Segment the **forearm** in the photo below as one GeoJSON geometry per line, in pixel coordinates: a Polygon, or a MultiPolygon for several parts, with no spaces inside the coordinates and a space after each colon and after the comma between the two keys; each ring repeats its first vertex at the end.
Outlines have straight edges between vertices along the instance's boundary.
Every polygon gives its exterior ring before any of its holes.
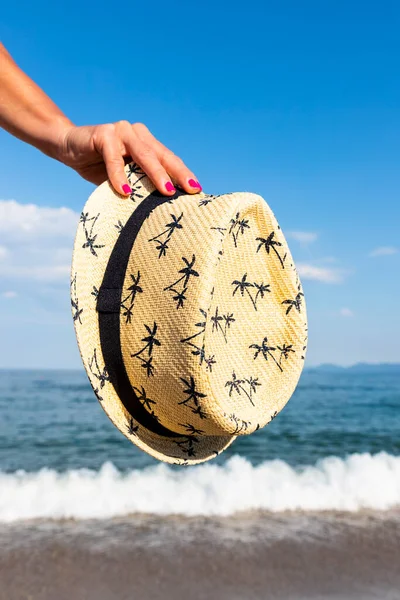
{"type": "Polygon", "coordinates": [[[59,150],[66,131],[73,125],[54,103],[16,64],[0,42],[0,126],[18,138],[33,145],[46,154],[59,160],[59,150]]]}

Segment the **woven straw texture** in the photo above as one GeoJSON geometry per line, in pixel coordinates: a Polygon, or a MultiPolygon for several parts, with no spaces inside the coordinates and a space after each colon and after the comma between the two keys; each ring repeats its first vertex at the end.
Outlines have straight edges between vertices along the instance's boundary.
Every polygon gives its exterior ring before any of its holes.
{"type": "Polygon", "coordinates": [[[93,388],[105,412],[122,433],[143,450],[163,461],[179,464],[195,464],[216,456],[239,435],[249,434],[270,422],[284,406],[294,391],[304,364],[307,334],[306,308],[300,281],[284,236],[271,210],[261,197],[250,193],[236,193],[217,196],[202,194],[180,196],[158,206],[144,222],[132,247],[120,303],[120,334],[124,364],[132,387],[143,405],[161,425],[181,435],[175,438],[157,435],[144,427],[125,409],[109,379],[102,354],[96,306],[106,267],[118,237],[128,219],[143,200],[154,191],[154,186],[135,164],[126,167],[132,189],[130,199],[118,196],[107,181],[94,191],[83,210],[77,232],[72,265],[71,300],[75,328],[82,359],[93,388]]]}

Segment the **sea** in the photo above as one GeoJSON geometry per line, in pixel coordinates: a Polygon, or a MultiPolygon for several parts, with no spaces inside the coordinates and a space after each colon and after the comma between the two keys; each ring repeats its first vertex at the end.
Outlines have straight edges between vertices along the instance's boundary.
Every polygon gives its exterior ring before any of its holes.
{"type": "Polygon", "coordinates": [[[115,429],[97,402],[83,371],[36,371],[0,370],[0,599],[39,598],[43,600],[71,598],[105,600],[130,598],[247,599],[400,599],[400,365],[361,365],[348,369],[325,366],[305,369],[295,393],[283,411],[264,430],[238,438],[219,458],[195,467],[170,466],[159,462],[137,449],[115,429]]]}

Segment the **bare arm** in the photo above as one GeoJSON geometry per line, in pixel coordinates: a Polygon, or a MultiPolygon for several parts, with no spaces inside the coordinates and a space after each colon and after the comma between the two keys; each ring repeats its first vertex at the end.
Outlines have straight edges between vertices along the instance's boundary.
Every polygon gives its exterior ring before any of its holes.
{"type": "Polygon", "coordinates": [[[96,184],[100,183],[109,178],[116,191],[129,196],[130,188],[124,171],[125,157],[129,157],[139,164],[163,194],[172,195],[175,191],[171,179],[178,184],[189,193],[196,193],[202,188],[194,175],[181,160],[156,139],[142,123],[131,124],[127,121],[90,126],[76,127],[56,105],[16,64],[4,46],[0,42],[0,126],[18,138],[34,146],[44,153],[74,169],[84,178],[96,184]]]}
{"type": "Polygon", "coordinates": [[[58,158],[59,140],[72,125],[70,121],[52,101],[15,63],[3,45],[0,43],[0,125],[16,137],[36,147],[53,158],[58,158]]]}

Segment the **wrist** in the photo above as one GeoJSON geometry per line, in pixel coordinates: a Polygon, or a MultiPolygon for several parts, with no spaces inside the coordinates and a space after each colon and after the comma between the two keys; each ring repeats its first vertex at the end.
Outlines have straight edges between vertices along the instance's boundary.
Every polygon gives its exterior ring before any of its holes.
{"type": "Polygon", "coordinates": [[[42,125],[40,138],[38,139],[37,146],[41,151],[52,158],[64,163],[65,147],[65,141],[68,134],[75,126],[69,119],[63,115],[58,115],[53,117],[47,122],[42,125]]]}

